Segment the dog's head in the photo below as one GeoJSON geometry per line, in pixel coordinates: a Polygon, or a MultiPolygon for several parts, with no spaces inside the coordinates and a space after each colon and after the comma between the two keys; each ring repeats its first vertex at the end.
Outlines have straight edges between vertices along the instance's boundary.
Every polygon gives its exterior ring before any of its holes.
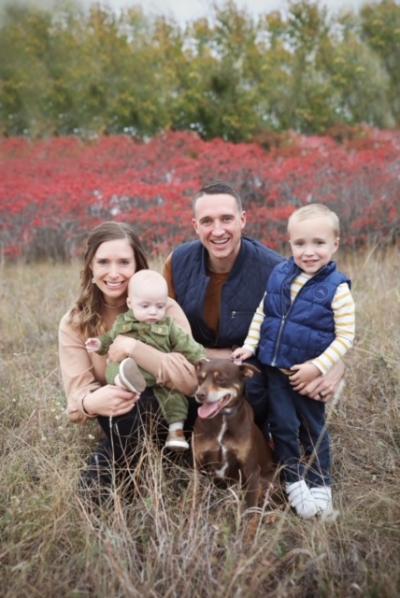
{"type": "Polygon", "coordinates": [[[199,384],[195,394],[196,401],[201,404],[198,410],[198,416],[205,419],[214,417],[222,411],[228,412],[242,399],[245,379],[252,377],[260,371],[255,366],[248,364],[237,365],[228,359],[213,359],[199,362],[196,366],[196,370],[199,384]]]}

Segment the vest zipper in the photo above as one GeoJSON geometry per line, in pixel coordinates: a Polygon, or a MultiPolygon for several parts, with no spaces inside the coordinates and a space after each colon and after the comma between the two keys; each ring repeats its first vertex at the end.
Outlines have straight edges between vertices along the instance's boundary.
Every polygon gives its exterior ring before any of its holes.
{"type": "MultiPolygon", "coordinates": [[[[297,294],[294,300],[290,305],[288,311],[282,316],[276,344],[271,366],[274,367],[276,366],[276,362],[277,356],[280,346],[280,342],[286,322],[289,315],[293,307],[299,296],[303,291],[306,286],[312,281],[314,277],[311,277],[302,287],[297,294]]],[[[290,286],[293,281],[296,276],[294,276],[290,282],[290,286]]],[[[283,292],[281,289],[281,295],[283,292]]]]}
{"type": "MultiPolygon", "coordinates": [[[[272,361],[271,366],[274,367],[276,366],[276,360],[281,338],[286,321],[286,315],[283,315],[281,321],[276,344],[274,355],[272,361]]],[[[288,312],[289,313],[290,309],[288,312]]]]}

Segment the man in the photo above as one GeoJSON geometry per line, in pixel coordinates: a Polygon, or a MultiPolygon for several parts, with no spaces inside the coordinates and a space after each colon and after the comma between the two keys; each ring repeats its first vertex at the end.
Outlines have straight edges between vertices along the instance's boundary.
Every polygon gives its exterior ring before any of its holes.
{"type": "MultiPolygon", "coordinates": [[[[252,317],[265,291],[266,282],[274,266],[282,260],[281,256],[254,240],[242,235],[247,220],[240,197],[230,186],[223,183],[215,183],[202,188],[193,199],[194,216],[192,222],[199,239],[177,247],[166,260],[164,275],[168,284],[170,296],[176,299],[183,309],[190,322],[194,338],[205,346],[209,357],[231,358],[232,348],[243,345],[252,317]]],[[[343,364],[323,376],[306,387],[295,389],[314,398],[325,400],[331,397],[343,374],[343,364]]],[[[267,416],[267,400],[265,382],[259,375],[248,381],[246,388],[247,397],[255,412],[256,423],[262,428],[267,416]]]]}

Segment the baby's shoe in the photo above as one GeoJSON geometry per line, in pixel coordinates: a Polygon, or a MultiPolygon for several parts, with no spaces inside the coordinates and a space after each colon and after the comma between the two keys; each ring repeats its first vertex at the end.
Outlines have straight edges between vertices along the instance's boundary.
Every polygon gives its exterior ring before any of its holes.
{"type": "Polygon", "coordinates": [[[173,429],[169,428],[168,435],[165,445],[165,447],[176,451],[180,451],[189,449],[189,444],[186,439],[184,433],[182,429],[173,429]]]}
{"type": "Polygon", "coordinates": [[[143,392],[146,387],[146,382],[144,377],[141,372],[136,363],[133,359],[129,357],[124,359],[120,364],[119,369],[119,378],[124,387],[133,392],[138,393],[143,392]]]}
{"type": "Polygon", "coordinates": [[[289,503],[299,516],[305,519],[309,519],[317,515],[318,511],[318,508],[309,488],[304,480],[300,480],[292,483],[286,483],[285,489],[287,494],[289,503]]]}
{"type": "Polygon", "coordinates": [[[332,520],[337,518],[338,512],[333,508],[332,493],[331,487],[327,486],[318,486],[310,489],[310,492],[314,500],[318,510],[318,513],[323,520],[332,520]]]}

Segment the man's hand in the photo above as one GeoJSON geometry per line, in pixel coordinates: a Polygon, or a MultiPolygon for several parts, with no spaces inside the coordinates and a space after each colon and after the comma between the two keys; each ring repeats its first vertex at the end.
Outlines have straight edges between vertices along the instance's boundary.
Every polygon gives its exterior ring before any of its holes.
{"type": "Polygon", "coordinates": [[[300,388],[300,384],[301,385],[305,386],[314,380],[322,374],[315,365],[310,362],[306,362],[301,364],[297,364],[291,367],[291,372],[294,372],[289,376],[290,382],[294,387],[300,388]]]}
{"type": "Polygon", "coordinates": [[[343,361],[340,361],[332,367],[325,375],[321,375],[306,385],[293,385],[294,390],[295,390],[301,394],[313,399],[325,402],[329,401],[335,395],[342,383],[345,369],[343,361]]]}
{"type": "Polygon", "coordinates": [[[99,351],[101,348],[101,341],[97,338],[93,337],[89,337],[85,342],[85,346],[88,352],[90,353],[99,351]]]}

